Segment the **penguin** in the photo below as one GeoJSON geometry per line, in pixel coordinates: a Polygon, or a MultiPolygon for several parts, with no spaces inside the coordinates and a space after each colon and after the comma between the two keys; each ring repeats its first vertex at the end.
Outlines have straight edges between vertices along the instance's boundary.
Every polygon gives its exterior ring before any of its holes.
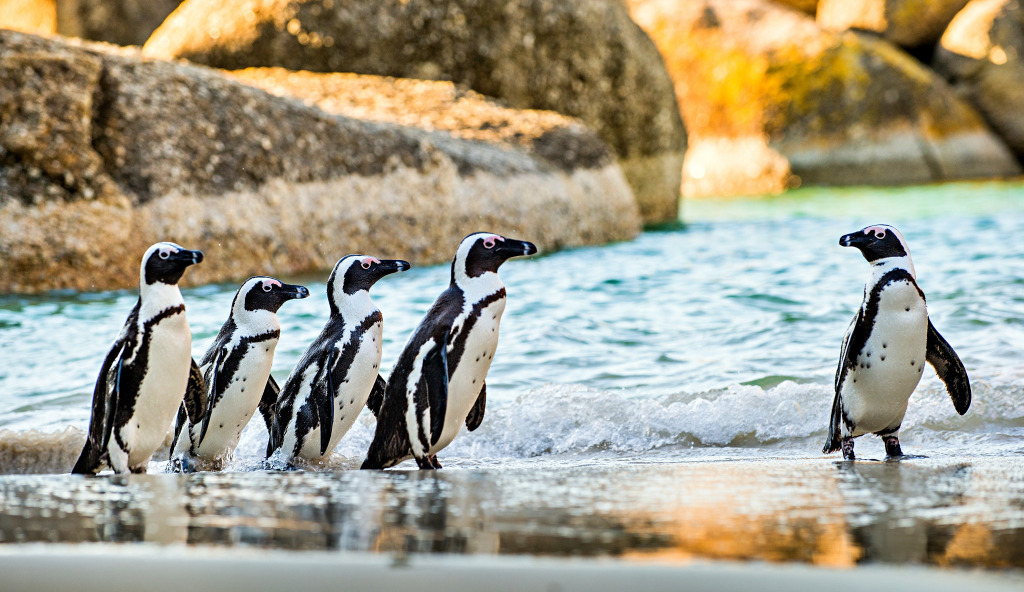
{"type": "Polygon", "coordinates": [[[871,276],[865,287],[863,302],[845,335],[834,384],[835,390],[827,440],[822,451],[827,454],[841,449],[845,460],[854,460],[854,438],[871,432],[882,437],[888,459],[903,457],[898,435],[909,400],[920,380],[925,362],[930,363],[944,384],[956,411],[963,416],[971,404],[971,389],[966,371],[958,356],[929,320],[925,296],[916,281],[916,273],[905,240],[897,229],[886,225],[874,225],[841,237],[840,246],[857,248],[871,265],[871,276]]]}
{"type": "Polygon", "coordinates": [[[450,285],[436,300],[407,342],[397,361],[388,381],[373,440],[361,469],[381,469],[393,466],[409,458],[415,458],[420,469],[442,468],[435,455],[455,439],[464,422],[469,432],[478,428],[483,419],[486,402],[485,380],[497,346],[499,325],[506,301],[506,289],[497,273],[499,266],[509,258],[537,254],[537,248],[531,243],[488,233],[474,233],[462,239],[452,263],[450,285]]]}
{"type": "Polygon", "coordinates": [[[288,463],[297,458],[315,462],[323,460],[351,427],[364,406],[369,406],[374,415],[378,413],[384,390],[384,380],[379,374],[382,351],[382,314],[370,297],[369,290],[383,276],[410,269],[410,263],[400,260],[384,260],[362,255],[349,255],[338,261],[326,283],[330,317],[321,333],[308,348],[285,382],[276,403],[273,424],[266,454],[268,459],[280,449],[280,457],[288,463]]]}
{"type": "Polygon", "coordinates": [[[198,365],[203,379],[193,379],[179,408],[171,449],[171,468],[178,471],[190,471],[200,468],[218,470],[232,457],[242,431],[259,407],[270,431],[271,425],[270,408],[276,401],[280,389],[270,373],[275,351],[280,335],[280,325],[276,312],[289,300],[306,298],[310,292],[303,286],[286,284],[274,278],[259,276],[250,278],[241,285],[233,299],[229,316],[198,365]]]}
{"type": "Polygon", "coordinates": [[[139,298],[104,360],[94,389],[90,425],[86,443],[71,473],[94,474],[108,466],[118,473],[145,473],[151,456],[162,444],[185,392],[190,375],[191,360],[191,334],[185,313],[185,305],[177,284],[186,268],[203,261],[203,252],[196,250],[189,250],[171,242],[160,242],[149,247],[141,260],[139,298]]]}

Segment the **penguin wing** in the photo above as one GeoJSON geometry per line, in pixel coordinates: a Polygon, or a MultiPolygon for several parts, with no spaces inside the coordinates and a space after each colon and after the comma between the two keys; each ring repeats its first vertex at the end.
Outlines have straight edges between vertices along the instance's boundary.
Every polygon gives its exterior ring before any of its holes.
{"type": "Polygon", "coordinates": [[[850,343],[856,327],[861,320],[862,310],[854,317],[847,330],[843,342],[838,366],[836,372],[834,385],[835,393],[830,416],[827,440],[823,448],[823,453],[827,454],[839,450],[841,446],[841,437],[842,405],[841,392],[848,370],[853,366],[855,359],[851,361],[850,343]]]}
{"type": "Polygon", "coordinates": [[[371,411],[375,418],[379,417],[381,406],[382,408],[386,387],[386,382],[379,374],[376,379],[375,383],[367,400],[367,406],[371,411]]]}
{"type": "Polygon", "coordinates": [[[837,368],[834,383],[835,390],[837,394],[839,393],[847,371],[850,368],[854,366],[855,360],[848,359],[850,354],[849,347],[855,328],[860,321],[862,312],[858,311],[851,322],[845,334],[839,359],[839,364],[837,368]]]}
{"type": "Polygon", "coordinates": [[[484,383],[474,405],[471,409],[466,419],[466,426],[469,431],[473,431],[481,425],[484,415],[486,403],[486,383],[484,383]]]}
{"type": "Polygon", "coordinates": [[[183,402],[187,417],[192,425],[198,425],[202,420],[206,411],[207,405],[207,396],[206,381],[200,368],[193,358],[191,362],[190,373],[183,402]]]}
{"type": "MultiPolygon", "coordinates": [[[[94,389],[89,432],[83,449],[71,472],[76,474],[95,473],[100,467],[100,460],[107,448],[113,427],[119,393],[121,371],[123,367],[123,358],[119,359],[124,349],[126,341],[126,331],[122,330],[104,359],[94,389]],[[113,365],[115,360],[119,361],[115,369],[113,365]]],[[[137,315],[138,304],[125,327],[132,323],[132,316],[137,315]]]]}
{"type": "Polygon", "coordinates": [[[443,430],[447,404],[448,390],[447,337],[446,330],[443,335],[435,336],[434,345],[423,358],[422,367],[422,376],[420,385],[416,390],[416,408],[421,409],[428,406],[430,410],[430,445],[436,444],[443,430]]]}
{"type": "Polygon", "coordinates": [[[208,429],[213,410],[220,398],[221,393],[220,374],[223,369],[224,363],[228,356],[227,348],[220,348],[217,353],[210,368],[210,376],[207,386],[207,394],[205,411],[202,416],[200,434],[196,446],[200,446],[204,439],[208,429]]]}
{"type": "Polygon", "coordinates": [[[936,331],[929,318],[926,351],[926,359],[933,367],[944,384],[957,412],[961,415],[965,414],[969,408],[972,400],[970,383],[965,368],[956,353],[941,335],[936,331]]]}
{"type": "Polygon", "coordinates": [[[265,422],[268,432],[272,434],[272,428],[274,424],[274,411],[281,389],[272,375],[268,375],[268,379],[263,394],[259,403],[258,408],[265,422]]]}
{"type": "Polygon", "coordinates": [[[333,374],[335,364],[338,357],[338,350],[332,347],[327,362],[322,371],[325,375],[316,384],[322,387],[313,393],[313,408],[316,413],[320,428],[321,444],[321,456],[326,454],[333,428],[335,386],[333,374]]]}

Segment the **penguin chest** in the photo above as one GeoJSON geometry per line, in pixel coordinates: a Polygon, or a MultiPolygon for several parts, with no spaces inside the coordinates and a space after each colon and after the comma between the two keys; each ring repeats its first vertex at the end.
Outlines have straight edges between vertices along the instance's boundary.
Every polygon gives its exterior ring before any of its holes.
{"type": "MultiPolygon", "coordinates": [[[[334,396],[334,419],[328,451],[333,450],[351,427],[364,407],[376,381],[382,354],[382,326],[378,323],[363,333],[356,345],[356,349],[345,375],[336,380],[336,392],[334,396]]],[[[319,443],[319,429],[315,441],[319,443]]],[[[317,449],[315,458],[319,458],[319,450],[317,449]]]]}
{"type": "Polygon", "coordinates": [[[855,423],[854,436],[898,427],[904,417],[909,399],[920,380],[925,362],[928,322],[926,304],[916,287],[908,282],[896,282],[883,290],[880,295],[877,312],[869,336],[844,382],[842,397],[847,416],[855,423]]]}
{"type": "MultiPolygon", "coordinates": [[[[254,342],[237,346],[244,349],[241,355],[238,367],[230,377],[222,377],[228,380],[226,385],[216,385],[222,390],[217,403],[212,411],[206,434],[202,442],[193,448],[193,454],[205,459],[219,458],[232,452],[237,445],[242,431],[255,413],[269,378],[278,339],[269,339],[264,341],[254,342]]],[[[193,441],[198,441],[202,427],[192,425],[193,441]]]]}
{"type": "Polygon", "coordinates": [[[448,445],[458,434],[483,387],[498,344],[500,320],[505,306],[505,299],[501,298],[481,310],[469,330],[458,360],[452,360],[456,349],[451,344],[448,351],[450,367],[455,362],[454,372],[450,371],[447,404],[444,425],[440,438],[430,449],[429,453],[434,454],[448,445]]]}
{"type": "Polygon", "coordinates": [[[191,334],[184,312],[163,319],[153,326],[149,335],[146,360],[137,359],[135,363],[145,365],[145,372],[140,381],[131,417],[121,428],[120,434],[129,451],[127,461],[128,467],[137,467],[147,463],[154,452],[162,445],[184,395],[191,365],[191,334]]]}

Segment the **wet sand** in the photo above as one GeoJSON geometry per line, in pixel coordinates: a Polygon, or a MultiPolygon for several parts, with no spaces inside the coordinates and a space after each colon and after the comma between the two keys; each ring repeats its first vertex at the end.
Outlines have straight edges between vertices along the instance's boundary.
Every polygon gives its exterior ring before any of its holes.
{"type": "Polygon", "coordinates": [[[51,554],[146,552],[179,554],[188,549],[218,549],[260,558],[265,552],[302,551],[321,557],[371,553],[385,563],[422,555],[507,556],[616,559],[632,563],[686,564],[695,560],[753,561],[844,568],[873,565],[1004,569],[1024,575],[1024,457],[917,458],[895,463],[864,461],[849,463],[827,458],[771,458],[762,460],[714,458],[685,462],[648,456],[642,459],[558,458],[454,466],[437,472],[402,471],[260,472],[120,476],[14,475],[0,477],[0,549],[9,562],[17,552],[42,557],[51,554]]]}

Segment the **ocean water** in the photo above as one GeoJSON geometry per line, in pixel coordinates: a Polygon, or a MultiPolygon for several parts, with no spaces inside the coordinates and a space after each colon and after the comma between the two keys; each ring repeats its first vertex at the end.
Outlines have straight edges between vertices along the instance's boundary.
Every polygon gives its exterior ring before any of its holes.
{"type": "MultiPolygon", "coordinates": [[[[366,410],[326,464],[297,473],[267,473],[260,464],[267,435],[258,417],[250,423],[226,472],[188,477],[162,475],[166,451],[155,456],[148,476],[88,479],[10,474],[67,472],[77,455],[88,424],[92,387],[103,356],[137,298],[135,290],[0,297],[0,475],[0,541],[178,540],[184,522],[189,542],[284,548],[474,552],[516,551],[563,554],[566,548],[592,549],[580,554],[623,554],[669,548],[700,556],[843,562],[890,557],[906,534],[919,552],[911,561],[943,563],[935,549],[954,552],[963,523],[982,525],[992,550],[1024,543],[1024,184],[990,182],[899,188],[807,189],[772,198],[686,202],[683,227],[645,233],[633,241],[511,260],[500,269],[509,294],[497,352],[488,377],[488,409],[482,428],[461,434],[439,457],[446,468],[435,478],[397,471],[370,475],[355,471],[373,435],[373,418],[366,410]],[[959,417],[930,366],[911,401],[901,436],[905,452],[928,457],[901,463],[871,463],[885,454],[878,438],[859,438],[855,465],[822,455],[841,340],[861,298],[869,268],[857,250],[839,247],[839,236],[876,222],[896,225],[908,242],[933,323],[962,358],[971,379],[974,400],[968,414],[959,417]],[[764,546],[739,552],[707,550],[712,531],[733,542],[763,537],[764,546]],[[929,491],[910,492],[913,483],[933,483],[929,491]]],[[[384,316],[383,377],[387,375],[407,336],[448,281],[449,267],[420,267],[382,280],[371,291],[384,316]]],[[[281,308],[282,335],[272,373],[282,383],[328,315],[324,276],[281,279],[305,284],[312,296],[281,308]]],[[[183,289],[198,359],[225,320],[237,283],[183,289]]],[[[965,565],[1024,566],[1024,557],[989,554],[965,565]]],[[[399,259],[403,253],[365,253],[399,259]]]]}
{"type": "MultiPolygon", "coordinates": [[[[462,434],[441,456],[455,467],[557,456],[572,465],[574,455],[635,456],[650,453],[684,459],[696,456],[815,455],[824,439],[841,339],[860,301],[869,266],[856,250],[837,246],[840,235],[880,221],[898,226],[908,241],[934,324],[961,356],[971,378],[975,399],[966,417],[958,416],[930,366],[911,401],[902,436],[906,452],[1000,454],[1024,452],[1024,230],[1024,185],[988,183],[889,189],[808,190],[773,199],[686,203],[684,228],[644,234],[634,241],[508,261],[500,271],[509,293],[499,346],[488,379],[488,415],[479,431],[462,434]]],[[[70,441],[88,425],[92,386],[105,353],[138,296],[134,290],[0,297],[0,443],[31,431],[65,433],[70,441]]],[[[385,318],[382,375],[386,377],[408,334],[449,280],[449,267],[441,264],[383,278],[371,291],[385,318]]],[[[324,277],[286,278],[309,286],[312,296],[285,304],[279,315],[283,329],[272,372],[281,383],[328,317],[324,277]]],[[[236,283],[184,289],[196,358],[201,356],[226,318],[236,283]]],[[[336,466],[357,464],[372,438],[373,418],[366,412],[336,449],[336,466]]],[[[232,470],[246,470],[259,458],[267,436],[261,422],[253,421],[243,435],[232,470]]],[[[857,441],[861,453],[880,454],[881,443],[869,437],[857,441]]],[[[383,257],[401,257],[402,253],[368,253],[383,257]]],[[[159,456],[151,470],[163,469],[159,456]]]]}

